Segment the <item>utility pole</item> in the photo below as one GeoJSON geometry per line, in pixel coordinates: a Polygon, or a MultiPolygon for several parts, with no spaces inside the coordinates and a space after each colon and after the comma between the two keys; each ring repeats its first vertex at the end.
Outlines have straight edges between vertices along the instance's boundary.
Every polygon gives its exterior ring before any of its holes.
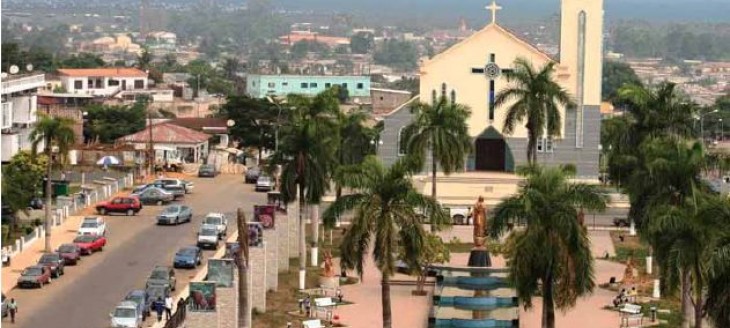
{"type": "Polygon", "coordinates": [[[239,246],[239,250],[237,255],[238,271],[239,275],[238,280],[238,291],[239,307],[238,328],[247,328],[251,327],[251,312],[250,301],[248,297],[249,293],[248,286],[249,276],[249,249],[248,232],[245,214],[242,208],[238,208],[237,213],[238,240],[239,246]]]}
{"type": "Polygon", "coordinates": [[[153,125],[152,120],[151,113],[146,107],[147,113],[147,118],[149,126],[148,127],[149,131],[148,138],[148,158],[147,156],[148,164],[148,168],[150,173],[150,177],[154,175],[154,156],[153,133],[153,125]]]}

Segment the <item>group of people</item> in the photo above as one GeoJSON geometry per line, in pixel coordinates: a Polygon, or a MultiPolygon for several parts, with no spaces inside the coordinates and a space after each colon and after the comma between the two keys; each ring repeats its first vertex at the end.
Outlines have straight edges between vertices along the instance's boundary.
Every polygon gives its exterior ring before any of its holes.
{"type": "Polygon", "coordinates": [[[624,287],[617,296],[613,299],[613,303],[614,307],[618,307],[624,304],[632,302],[636,302],[636,297],[638,296],[638,292],[636,289],[636,287],[632,287],[630,291],[627,291],[624,287]]]}
{"type": "Polygon", "coordinates": [[[170,320],[172,314],[173,300],[169,294],[164,300],[159,296],[152,304],[152,309],[156,312],[157,316],[157,322],[161,321],[164,312],[166,316],[166,320],[170,320]]]}

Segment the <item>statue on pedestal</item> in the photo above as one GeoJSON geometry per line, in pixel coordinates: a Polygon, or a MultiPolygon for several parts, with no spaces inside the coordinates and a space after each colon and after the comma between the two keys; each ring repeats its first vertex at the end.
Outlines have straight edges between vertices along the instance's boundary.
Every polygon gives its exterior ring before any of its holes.
{"type": "Polygon", "coordinates": [[[324,267],[323,271],[322,276],[327,277],[334,277],[335,275],[334,269],[333,266],[331,253],[329,251],[325,251],[324,254],[324,267]]]}
{"type": "Polygon", "coordinates": [[[478,200],[473,207],[471,211],[471,215],[473,219],[474,224],[473,237],[474,244],[476,248],[483,248],[485,244],[486,226],[486,220],[487,210],[486,205],[482,196],[479,196],[478,200]]]}

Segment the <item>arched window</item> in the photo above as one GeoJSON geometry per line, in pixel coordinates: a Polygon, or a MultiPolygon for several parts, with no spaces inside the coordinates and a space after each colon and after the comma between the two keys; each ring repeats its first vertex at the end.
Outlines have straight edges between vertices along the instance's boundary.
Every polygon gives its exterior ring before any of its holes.
{"type": "Polygon", "coordinates": [[[450,95],[450,100],[452,105],[455,104],[456,104],[456,91],[453,89],[452,88],[450,95]]]}
{"type": "Polygon", "coordinates": [[[436,97],[437,97],[437,93],[435,89],[433,91],[432,89],[431,101],[432,99],[432,104],[434,104],[435,105],[437,100],[436,97]]]}
{"type": "Polygon", "coordinates": [[[397,155],[400,156],[405,156],[407,151],[407,141],[404,135],[405,129],[405,127],[403,127],[399,129],[397,141],[397,155]]]}
{"type": "Polygon", "coordinates": [[[444,83],[442,83],[441,88],[441,97],[445,99],[447,95],[446,92],[447,94],[447,85],[444,83]]]}

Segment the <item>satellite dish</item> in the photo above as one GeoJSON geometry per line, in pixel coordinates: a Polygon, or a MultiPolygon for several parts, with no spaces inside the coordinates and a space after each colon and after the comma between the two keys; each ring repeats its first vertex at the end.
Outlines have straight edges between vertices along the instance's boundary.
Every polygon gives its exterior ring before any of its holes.
{"type": "Polygon", "coordinates": [[[30,72],[33,71],[34,66],[31,64],[27,64],[26,66],[26,70],[30,72]]]}
{"type": "Polygon", "coordinates": [[[8,74],[9,73],[4,72],[3,71],[0,75],[3,79],[7,78],[8,74]]]}
{"type": "Polygon", "coordinates": [[[19,67],[15,65],[12,65],[9,70],[9,73],[12,74],[17,74],[19,71],[19,67]]]}

